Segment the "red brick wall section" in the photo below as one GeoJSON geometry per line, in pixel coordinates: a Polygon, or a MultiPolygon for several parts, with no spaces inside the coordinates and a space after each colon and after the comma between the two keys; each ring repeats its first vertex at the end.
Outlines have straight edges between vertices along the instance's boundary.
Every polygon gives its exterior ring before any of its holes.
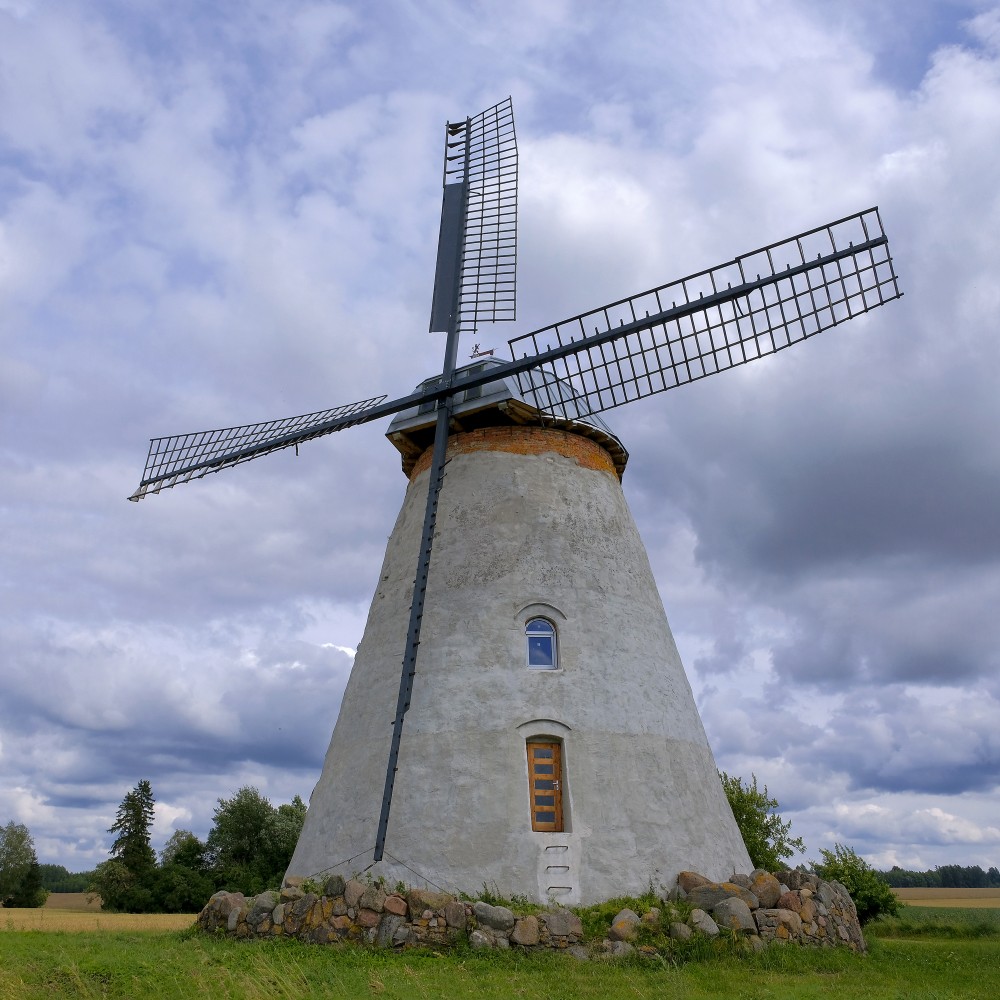
{"type": "MultiPolygon", "coordinates": [[[[452,435],[449,440],[448,457],[484,451],[504,452],[523,455],[539,455],[554,453],[575,460],[581,467],[617,474],[611,457],[603,447],[589,438],[562,430],[532,426],[506,426],[484,428],[452,435]]],[[[431,462],[432,448],[427,448],[417,461],[410,476],[411,481],[428,468],[431,462]]]]}

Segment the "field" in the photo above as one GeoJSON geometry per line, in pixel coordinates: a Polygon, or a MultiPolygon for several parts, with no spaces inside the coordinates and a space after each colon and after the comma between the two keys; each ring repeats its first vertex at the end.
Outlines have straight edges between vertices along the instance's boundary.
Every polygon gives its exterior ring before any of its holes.
{"type": "Polygon", "coordinates": [[[1000,908],[1000,889],[915,888],[902,888],[893,890],[898,899],[909,906],[958,908],[1000,908]]]}
{"type": "Polygon", "coordinates": [[[581,962],[559,955],[393,953],[301,945],[290,941],[238,942],[191,931],[192,917],[129,916],[52,908],[0,911],[0,999],[11,1000],[148,997],[169,1000],[275,1000],[311,998],[381,997],[390,1000],[446,997],[458,1000],[550,1000],[554,997],[617,1000],[621,998],[771,1000],[938,1000],[954,998],[991,1000],[1000,995],[1000,909],[970,907],[955,909],[906,906],[900,918],[866,927],[870,953],[865,957],[841,950],[815,951],[776,946],[758,955],[737,957],[723,947],[697,961],[679,965],[659,958],[581,962]]]}

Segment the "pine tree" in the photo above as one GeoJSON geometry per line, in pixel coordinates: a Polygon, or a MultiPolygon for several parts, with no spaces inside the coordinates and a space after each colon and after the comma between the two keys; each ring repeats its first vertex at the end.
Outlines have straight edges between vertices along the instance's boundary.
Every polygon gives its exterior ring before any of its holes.
{"type": "Polygon", "coordinates": [[[156,857],[151,845],[150,830],[153,820],[155,802],[149,781],[142,778],[131,792],[127,793],[118,809],[115,822],[107,832],[118,834],[111,847],[111,855],[121,861],[136,878],[156,867],[156,857]]]}
{"type": "Polygon", "coordinates": [[[149,780],[142,779],[124,798],[118,809],[115,822],[107,831],[117,835],[112,845],[110,859],[96,867],[90,889],[100,894],[104,909],[133,912],[149,912],[154,906],[152,889],[156,874],[156,856],[150,841],[150,829],[154,814],[154,799],[149,780]]]}

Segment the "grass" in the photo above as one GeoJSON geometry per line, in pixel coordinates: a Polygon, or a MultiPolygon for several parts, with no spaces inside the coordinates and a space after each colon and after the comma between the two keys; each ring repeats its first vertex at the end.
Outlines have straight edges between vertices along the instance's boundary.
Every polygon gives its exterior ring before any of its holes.
{"type": "MultiPolygon", "coordinates": [[[[553,996],[599,1000],[623,998],[769,1000],[844,1000],[928,1000],[993,998],[1000,995],[1000,911],[927,911],[908,908],[897,922],[881,921],[867,929],[870,953],[860,957],[846,950],[815,950],[776,946],[756,955],[737,957],[720,948],[700,961],[676,966],[659,958],[580,962],[564,956],[461,951],[447,955],[309,946],[290,941],[239,941],[187,931],[153,929],[157,918],[135,917],[129,929],[103,925],[98,932],[71,933],[40,925],[33,929],[6,929],[0,936],[0,1000],[151,997],[167,1000],[302,1000],[308,998],[381,997],[390,1000],[448,997],[457,1000],[551,1000],[553,996]],[[982,917],[991,925],[988,932],[977,929],[982,917]]],[[[0,925],[17,911],[2,911],[0,925]]]]}
{"type": "Polygon", "coordinates": [[[891,918],[881,918],[865,927],[866,939],[879,938],[936,938],[949,939],[1000,938],[1000,909],[985,909],[978,907],[951,908],[922,906],[904,906],[899,917],[891,918]]]}

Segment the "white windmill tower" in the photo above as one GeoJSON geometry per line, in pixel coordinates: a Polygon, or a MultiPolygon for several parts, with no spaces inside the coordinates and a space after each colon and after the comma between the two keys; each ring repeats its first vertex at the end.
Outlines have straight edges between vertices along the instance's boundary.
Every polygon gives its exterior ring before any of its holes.
{"type": "Polygon", "coordinates": [[[584,903],[645,889],[651,879],[668,882],[685,867],[718,879],[749,867],[645,554],[619,484],[628,453],[598,413],[772,353],[900,296],[879,214],[873,208],[696,274],[510,341],[511,361],[488,359],[457,369],[458,336],[481,323],[514,318],[517,154],[510,100],[446,129],[444,192],[431,329],[448,334],[443,371],[400,400],[375,399],[315,414],[152,441],[143,480],[132,499],[361,422],[395,414],[387,435],[400,451],[409,481],[325,762],[288,872],[301,875],[368,870],[405,883],[423,879],[451,890],[474,890],[485,882],[534,899],[584,903]]]}

